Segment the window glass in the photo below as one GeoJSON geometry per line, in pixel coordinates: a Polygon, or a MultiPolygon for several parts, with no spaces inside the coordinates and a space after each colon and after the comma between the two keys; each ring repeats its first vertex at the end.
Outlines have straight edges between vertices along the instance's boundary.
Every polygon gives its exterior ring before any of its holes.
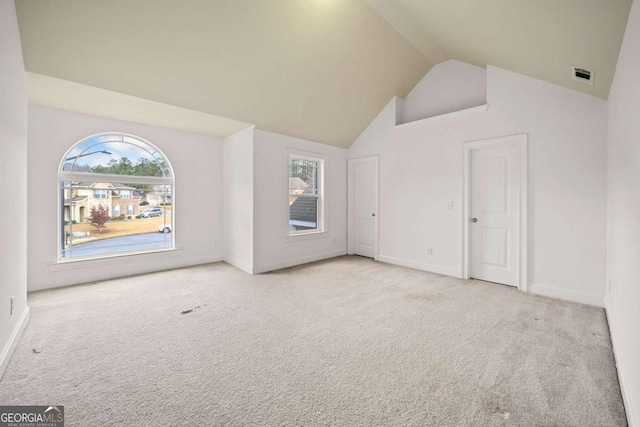
{"type": "Polygon", "coordinates": [[[60,172],[61,227],[60,260],[76,258],[94,258],[108,255],[144,252],[174,248],[172,199],[173,191],[173,176],[167,159],[151,144],[131,136],[110,134],[90,137],[77,144],[65,155],[60,172]]]}
{"type": "Polygon", "coordinates": [[[93,197],[97,199],[104,199],[108,198],[108,193],[106,189],[94,189],[93,192],[93,197]]]}
{"type": "Polygon", "coordinates": [[[69,172],[93,174],[107,174],[156,177],[170,177],[171,173],[164,156],[157,150],[144,141],[128,136],[108,134],[91,137],[77,144],[73,149],[68,152],[63,165],[63,171],[69,172]]]}
{"type": "Polygon", "coordinates": [[[289,177],[288,181],[289,199],[289,231],[290,235],[302,234],[312,232],[322,231],[322,205],[321,178],[323,161],[320,159],[316,159],[304,157],[290,156],[289,161],[289,177]]]}

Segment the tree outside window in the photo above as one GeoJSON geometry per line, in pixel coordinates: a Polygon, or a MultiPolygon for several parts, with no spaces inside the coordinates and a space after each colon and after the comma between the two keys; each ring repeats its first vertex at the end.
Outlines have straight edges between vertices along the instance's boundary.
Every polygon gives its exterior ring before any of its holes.
{"type": "Polygon", "coordinates": [[[88,137],[73,146],[64,157],[59,173],[60,193],[61,231],[59,261],[77,258],[98,258],[115,254],[129,254],[170,249],[174,248],[174,217],[171,204],[151,203],[147,200],[163,200],[173,193],[174,177],[169,161],[153,144],[140,138],[123,134],[101,134],[88,137]],[[156,194],[154,188],[162,188],[161,194],[156,194]],[[120,213],[126,205],[126,215],[120,213]],[[121,207],[121,200],[128,201],[121,207]]]}

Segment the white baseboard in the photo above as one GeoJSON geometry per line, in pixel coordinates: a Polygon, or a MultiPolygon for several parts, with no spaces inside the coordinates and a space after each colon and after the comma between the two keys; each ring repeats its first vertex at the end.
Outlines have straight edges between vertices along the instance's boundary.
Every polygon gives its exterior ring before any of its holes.
{"type": "Polygon", "coordinates": [[[379,261],[387,263],[421,270],[434,273],[460,278],[462,277],[461,272],[459,269],[439,265],[426,263],[387,256],[380,255],[377,260],[379,261]]]}
{"type": "Polygon", "coordinates": [[[239,261],[238,260],[228,256],[223,257],[223,261],[249,274],[254,274],[254,267],[251,265],[247,263],[239,261]]]}
{"type": "Polygon", "coordinates": [[[640,402],[634,402],[629,395],[627,390],[625,378],[629,378],[626,361],[623,356],[619,349],[617,330],[617,324],[615,318],[611,313],[609,306],[609,302],[607,297],[607,302],[605,306],[605,312],[607,317],[612,345],[617,371],[621,392],[627,416],[627,422],[629,427],[640,427],[640,420],[638,417],[639,412],[637,410],[640,406],[640,402]],[[639,406],[637,408],[633,406],[633,405],[639,406]]]}
{"type": "Polygon", "coordinates": [[[280,262],[262,266],[254,266],[253,273],[255,274],[259,274],[284,268],[286,268],[308,263],[336,257],[346,255],[346,249],[337,250],[292,259],[288,259],[280,262]]]}
{"type": "Polygon", "coordinates": [[[29,280],[27,284],[27,291],[31,292],[64,287],[98,281],[110,280],[125,277],[151,273],[223,261],[222,257],[218,255],[197,256],[186,259],[182,258],[182,250],[135,255],[131,255],[130,258],[122,257],[122,268],[111,268],[104,273],[104,269],[111,265],[115,258],[111,258],[60,263],[62,265],[55,267],[50,263],[51,270],[46,270],[50,273],[45,280],[29,280]],[[98,274],[93,277],[85,277],[78,281],[72,270],[80,268],[92,271],[100,269],[98,274]],[[143,255],[158,257],[153,259],[145,258],[135,258],[143,255]],[[69,271],[64,270],[69,266],[69,271]],[[139,260],[145,259],[144,263],[139,260]],[[104,261],[104,265],[99,262],[104,261]]]}
{"type": "Polygon", "coordinates": [[[201,257],[195,258],[188,260],[188,265],[185,266],[191,266],[207,264],[212,263],[219,262],[223,261],[223,260],[222,256],[218,255],[216,256],[211,256],[201,257]]]}
{"type": "Polygon", "coordinates": [[[46,271],[52,273],[69,271],[76,269],[81,269],[98,268],[110,265],[120,265],[132,264],[136,265],[150,260],[153,262],[168,260],[183,256],[183,248],[176,248],[174,249],[164,249],[138,253],[123,254],[123,253],[106,254],[96,258],[85,258],[71,259],[45,264],[46,271]]]}
{"type": "Polygon", "coordinates": [[[30,308],[26,306],[19,320],[11,334],[0,355],[0,377],[1,379],[6,369],[25,328],[28,323],[30,316],[30,308]]]}
{"type": "Polygon", "coordinates": [[[565,289],[553,286],[544,285],[535,283],[530,283],[528,287],[528,291],[535,294],[561,299],[584,304],[600,307],[604,307],[604,297],[605,296],[578,291],[565,289]]]}

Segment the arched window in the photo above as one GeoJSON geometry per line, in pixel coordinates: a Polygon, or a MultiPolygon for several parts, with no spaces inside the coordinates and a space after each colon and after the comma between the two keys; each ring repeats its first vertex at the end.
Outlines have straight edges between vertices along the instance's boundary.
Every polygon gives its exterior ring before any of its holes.
{"type": "Polygon", "coordinates": [[[59,169],[60,199],[60,242],[59,259],[90,258],[164,250],[174,248],[174,175],[169,161],[157,148],[147,141],[131,135],[110,133],[90,136],[75,144],[64,156],[59,169]]]}

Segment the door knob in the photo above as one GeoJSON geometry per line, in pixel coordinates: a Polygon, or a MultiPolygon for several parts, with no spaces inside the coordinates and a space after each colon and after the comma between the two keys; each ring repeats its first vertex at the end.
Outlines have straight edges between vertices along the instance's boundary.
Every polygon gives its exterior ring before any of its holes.
{"type": "Polygon", "coordinates": [[[472,218],[471,221],[475,223],[479,221],[478,220],[477,218],[472,218]]]}
{"type": "Polygon", "coordinates": [[[372,213],[372,217],[375,217],[375,213],[372,213]]]}

